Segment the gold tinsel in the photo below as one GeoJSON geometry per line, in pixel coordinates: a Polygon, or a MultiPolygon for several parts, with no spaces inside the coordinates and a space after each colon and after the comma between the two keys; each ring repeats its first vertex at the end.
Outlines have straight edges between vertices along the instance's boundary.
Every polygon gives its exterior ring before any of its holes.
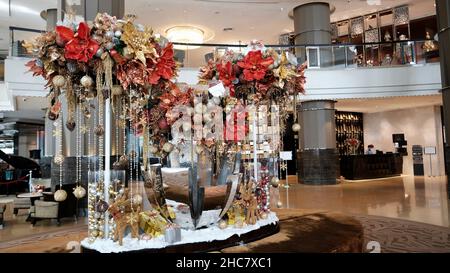
{"type": "Polygon", "coordinates": [[[113,111],[114,113],[115,105],[114,96],[111,97],[111,92],[113,85],[113,72],[112,74],[113,61],[109,54],[105,53],[102,57],[103,62],[102,62],[104,77],[104,82],[103,87],[102,85],[103,90],[107,90],[108,94],[107,95],[108,98],[111,98],[111,102],[113,111]]]}
{"type": "Polygon", "coordinates": [[[66,97],[68,109],[68,117],[67,122],[74,122],[74,117],[76,109],[76,97],[74,92],[73,87],[72,81],[70,77],[67,77],[66,82],[67,82],[66,87],[66,97]]]}

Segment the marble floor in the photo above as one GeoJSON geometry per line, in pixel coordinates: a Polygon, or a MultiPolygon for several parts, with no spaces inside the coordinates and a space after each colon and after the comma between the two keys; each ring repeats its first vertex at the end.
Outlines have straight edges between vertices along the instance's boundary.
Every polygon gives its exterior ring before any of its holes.
{"type": "Polygon", "coordinates": [[[318,209],[323,210],[337,211],[349,214],[356,214],[380,216],[395,218],[430,224],[447,227],[450,227],[449,199],[447,196],[447,184],[446,177],[423,177],[403,176],[393,178],[353,182],[343,181],[340,184],[331,186],[310,186],[294,183],[295,177],[290,178],[290,187],[287,189],[280,187],[280,197],[284,208],[318,209]]]}
{"type": "MultiPolygon", "coordinates": [[[[296,183],[296,176],[288,178],[290,186],[287,190],[284,186],[279,186],[279,197],[282,203],[282,208],[333,211],[341,212],[347,214],[380,216],[406,220],[446,227],[450,227],[449,201],[446,189],[447,185],[446,177],[418,177],[406,176],[394,178],[355,182],[343,181],[338,185],[330,186],[307,186],[296,183]]],[[[25,246],[35,240],[47,239],[46,244],[51,242],[52,238],[46,238],[46,232],[60,238],[55,240],[55,246],[61,246],[61,241],[76,240],[86,237],[86,218],[79,218],[77,222],[70,218],[63,220],[61,226],[57,226],[55,222],[50,220],[38,222],[35,227],[25,221],[27,211],[21,210],[18,217],[7,214],[4,228],[0,230],[0,252],[28,252],[25,246]]],[[[41,251],[39,244],[35,244],[31,249],[37,252],[41,251]]]]}

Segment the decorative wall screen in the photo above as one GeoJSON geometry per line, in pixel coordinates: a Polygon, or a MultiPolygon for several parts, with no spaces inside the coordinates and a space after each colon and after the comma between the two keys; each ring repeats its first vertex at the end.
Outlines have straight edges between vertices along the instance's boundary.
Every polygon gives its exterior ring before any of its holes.
{"type": "Polygon", "coordinates": [[[394,9],[394,24],[396,25],[400,25],[409,23],[409,7],[407,6],[403,6],[394,9]]]}
{"type": "Polygon", "coordinates": [[[351,36],[353,37],[357,36],[361,34],[363,34],[364,30],[364,21],[363,17],[359,17],[351,20],[351,36]]]}

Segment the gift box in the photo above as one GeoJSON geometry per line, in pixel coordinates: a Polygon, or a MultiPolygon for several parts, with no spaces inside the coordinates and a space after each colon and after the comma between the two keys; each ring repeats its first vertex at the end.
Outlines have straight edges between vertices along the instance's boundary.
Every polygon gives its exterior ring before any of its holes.
{"type": "Polygon", "coordinates": [[[147,234],[153,236],[151,237],[156,237],[161,235],[164,234],[166,225],[167,225],[167,221],[160,215],[160,213],[155,210],[151,210],[153,211],[148,211],[142,212],[139,214],[140,218],[139,225],[140,223],[140,228],[147,234]]]}
{"type": "Polygon", "coordinates": [[[181,230],[179,226],[173,225],[169,225],[165,230],[165,241],[170,244],[181,241],[181,230]]]}

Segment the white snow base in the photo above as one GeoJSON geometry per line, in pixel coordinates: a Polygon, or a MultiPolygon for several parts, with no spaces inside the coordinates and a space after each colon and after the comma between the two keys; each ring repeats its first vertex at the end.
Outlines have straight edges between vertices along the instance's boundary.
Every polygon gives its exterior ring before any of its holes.
{"type": "Polygon", "coordinates": [[[166,243],[164,239],[164,235],[148,240],[139,240],[135,238],[133,239],[130,234],[126,235],[123,240],[123,244],[121,247],[118,242],[115,242],[109,239],[96,239],[93,243],[89,243],[88,237],[81,241],[81,245],[85,248],[95,250],[102,253],[114,253],[150,249],[164,248],[171,245],[205,242],[210,242],[216,240],[225,240],[235,235],[241,235],[258,229],[264,226],[274,224],[279,221],[276,214],[272,212],[268,213],[267,219],[261,219],[254,225],[248,225],[242,228],[237,228],[229,226],[225,229],[220,229],[215,221],[219,217],[220,210],[215,210],[203,211],[199,226],[211,223],[207,228],[193,230],[193,225],[189,213],[183,214],[176,209],[179,203],[168,200],[168,204],[173,206],[176,214],[176,218],[175,223],[181,226],[181,241],[171,244],[166,243]]]}

